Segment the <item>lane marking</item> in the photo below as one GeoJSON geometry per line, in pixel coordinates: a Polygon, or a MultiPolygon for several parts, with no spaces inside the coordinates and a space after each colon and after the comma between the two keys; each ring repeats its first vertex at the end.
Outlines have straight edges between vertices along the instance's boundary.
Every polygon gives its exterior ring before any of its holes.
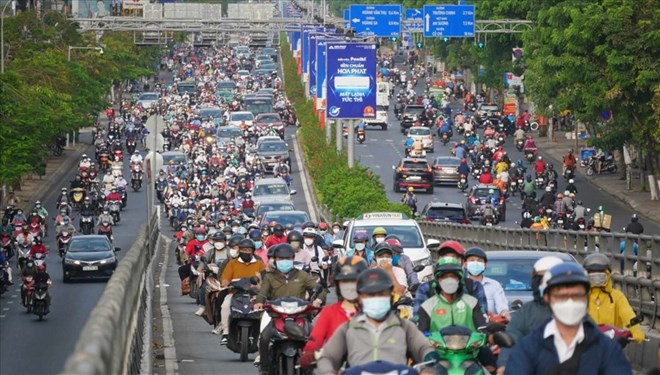
{"type": "Polygon", "coordinates": [[[305,166],[302,160],[301,150],[298,145],[298,139],[297,134],[294,134],[290,137],[294,138],[293,147],[294,145],[294,151],[296,158],[296,163],[298,167],[299,171],[299,177],[301,181],[302,187],[310,217],[314,221],[318,221],[317,213],[312,202],[311,195],[309,189],[309,182],[306,175],[305,170],[305,166]]]}

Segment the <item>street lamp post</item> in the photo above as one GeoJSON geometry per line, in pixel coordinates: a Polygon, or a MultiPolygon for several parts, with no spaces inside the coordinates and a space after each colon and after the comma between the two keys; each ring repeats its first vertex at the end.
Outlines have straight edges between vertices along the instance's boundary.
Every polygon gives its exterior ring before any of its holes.
{"type": "Polygon", "coordinates": [[[68,62],[71,62],[71,51],[74,50],[96,50],[101,54],[105,53],[102,47],[93,47],[73,46],[68,46],[68,50],[67,59],[68,62]]]}
{"type": "Polygon", "coordinates": [[[0,74],[4,74],[4,66],[5,68],[4,59],[4,22],[5,12],[8,6],[13,3],[13,0],[9,0],[4,6],[0,15],[0,74]]]}

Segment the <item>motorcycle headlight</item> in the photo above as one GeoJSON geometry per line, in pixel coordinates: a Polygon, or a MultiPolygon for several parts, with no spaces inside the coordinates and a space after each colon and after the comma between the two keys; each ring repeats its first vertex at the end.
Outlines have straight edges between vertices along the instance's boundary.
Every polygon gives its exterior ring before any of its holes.
{"type": "Polygon", "coordinates": [[[470,336],[464,335],[452,335],[448,336],[443,336],[445,343],[446,348],[450,350],[460,350],[465,348],[469,340],[470,336]]]}

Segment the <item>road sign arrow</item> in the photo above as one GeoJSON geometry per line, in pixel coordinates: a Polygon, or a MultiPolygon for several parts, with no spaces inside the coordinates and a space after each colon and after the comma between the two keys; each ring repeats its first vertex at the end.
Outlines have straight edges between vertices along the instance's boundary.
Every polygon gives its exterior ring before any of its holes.
{"type": "Polygon", "coordinates": [[[360,23],[361,20],[358,18],[353,18],[352,21],[354,23],[360,23]]]}
{"type": "Polygon", "coordinates": [[[427,33],[430,29],[430,15],[427,13],[425,16],[425,31],[427,31],[427,33]]]}

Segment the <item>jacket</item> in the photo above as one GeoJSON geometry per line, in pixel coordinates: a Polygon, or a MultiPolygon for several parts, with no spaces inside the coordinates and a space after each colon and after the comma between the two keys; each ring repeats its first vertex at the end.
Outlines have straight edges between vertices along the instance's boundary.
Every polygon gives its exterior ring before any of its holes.
{"type": "Polygon", "coordinates": [[[390,312],[383,322],[384,327],[377,328],[369,322],[365,315],[361,314],[340,326],[324,347],[320,358],[317,364],[317,374],[322,375],[336,375],[345,359],[350,366],[357,366],[378,360],[386,360],[393,363],[406,364],[407,360],[407,353],[411,355],[415,362],[421,362],[427,354],[433,352],[433,348],[422,332],[418,330],[414,323],[404,319],[400,319],[396,314],[390,312]]]}
{"type": "Polygon", "coordinates": [[[478,303],[477,299],[467,294],[461,293],[455,301],[450,303],[441,295],[437,294],[423,303],[418,311],[418,326],[421,331],[426,332],[434,332],[451,325],[458,325],[466,327],[474,331],[479,327],[486,325],[487,321],[482,308],[478,303]]]}
{"type": "MultiPolygon", "coordinates": [[[[519,343],[521,339],[529,334],[532,330],[546,322],[552,318],[552,313],[548,305],[538,301],[534,300],[526,303],[518,310],[511,314],[511,319],[507,326],[506,332],[513,338],[515,343],[519,343]]],[[[501,348],[500,354],[497,361],[498,367],[505,366],[510,355],[513,349],[507,348],[501,348]]]]}
{"type": "MultiPolygon", "coordinates": [[[[577,375],[632,375],[631,366],[619,344],[602,334],[594,324],[588,321],[583,321],[584,333],[584,341],[587,346],[585,350],[580,356],[577,375]]],[[[552,337],[544,338],[544,330],[550,320],[533,330],[516,345],[505,369],[505,375],[546,375],[549,369],[559,364],[558,356],[552,337]]]]}
{"type": "MultiPolygon", "coordinates": [[[[607,272],[607,280],[604,286],[600,287],[593,287],[590,289],[588,313],[597,325],[611,325],[617,328],[624,329],[636,315],[624,294],[613,287],[610,272],[607,272]]],[[[628,328],[636,340],[641,341],[644,337],[644,333],[640,325],[638,324],[628,328]]]]}
{"type": "MultiPolygon", "coordinates": [[[[293,297],[305,299],[307,292],[312,292],[317,284],[316,278],[301,270],[293,269],[286,276],[278,270],[270,270],[265,272],[260,289],[260,293],[256,298],[256,303],[262,303],[266,301],[284,297],[293,297]]],[[[317,297],[322,301],[325,301],[327,292],[324,288],[317,297]]]]}
{"type": "MultiPolygon", "coordinates": [[[[469,279],[466,275],[463,281],[464,289],[464,293],[468,294],[476,298],[480,306],[485,308],[487,305],[487,300],[483,286],[480,282],[469,279]]],[[[424,302],[436,294],[436,291],[432,289],[434,281],[429,281],[421,284],[415,293],[413,307],[413,314],[417,315],[420,307],[424,302]]]]}

